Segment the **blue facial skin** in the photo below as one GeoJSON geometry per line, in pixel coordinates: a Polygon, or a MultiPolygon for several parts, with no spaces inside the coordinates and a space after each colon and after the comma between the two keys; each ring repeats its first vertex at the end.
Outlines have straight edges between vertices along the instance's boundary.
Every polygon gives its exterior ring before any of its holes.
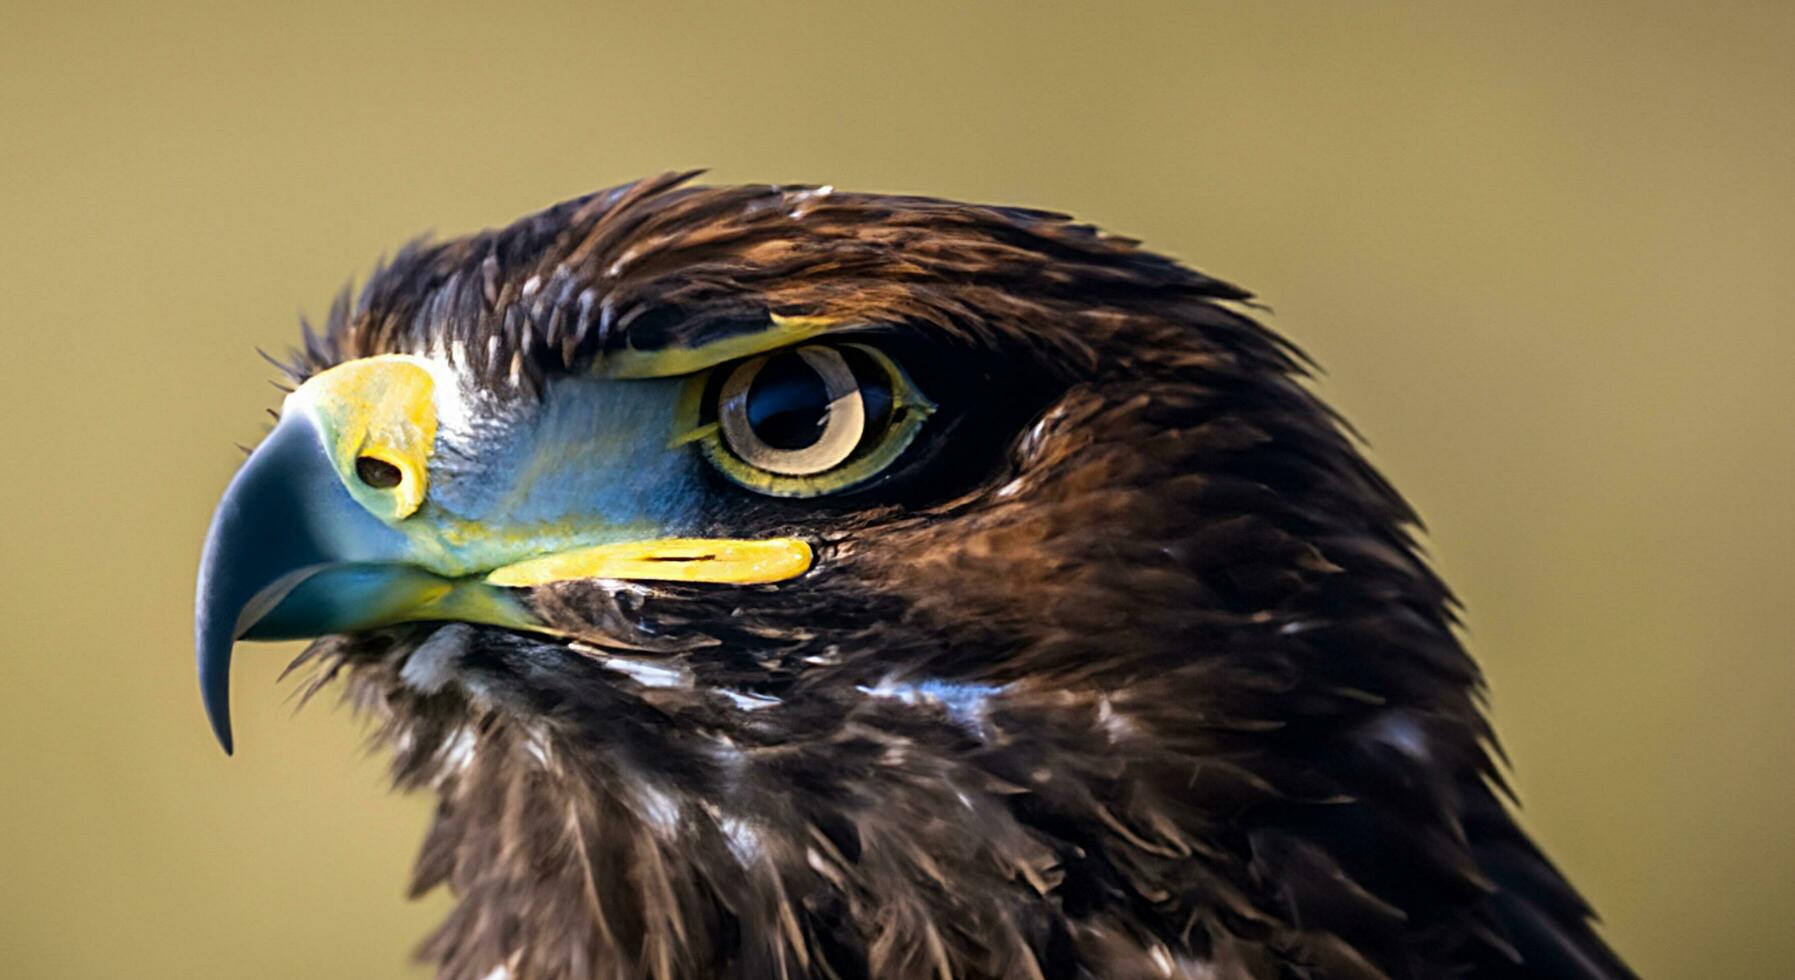
{"type": "Polygon", "coordinates": [[[406,523],[420,555],[444,575],[469,575],[542,555],[615,542],[693,535],[704,505],[703,462],[694,451],[669,444],[676,434],[678,401],[685,379],[619,380],[572,376],[551,381],[540,403],[499,429],[440,435],[425,506],[406,523]]]}

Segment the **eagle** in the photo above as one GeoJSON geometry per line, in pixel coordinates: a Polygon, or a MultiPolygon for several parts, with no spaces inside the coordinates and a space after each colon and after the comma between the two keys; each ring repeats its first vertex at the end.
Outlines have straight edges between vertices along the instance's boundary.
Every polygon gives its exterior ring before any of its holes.
{"type": "Polygon", "coordinates": [[[498,230],[404,247],[278,364],[290,383],[276,422],[227,487],[203,546],[195,607],[199,683],[214,733],[230,752],[229,665],[236,640],[313,640],[298,660],[306,695],[338,687],[391,751],[396,786],[438,799],[409,889],[452,892],[454,908],[417,954],[444,980],[994,978],[1591,978],[1633,976],[1595,930],[1589,906],[1517,824],[1478,669],[1458,637],[1456,600],[1420,550],[1417,515],[1367,461],[1351,428],[1311,390],[1312,365],[1243,289],[1056,212],[802,186],[706,186],[673,172],[558,204],[498,230]]]}

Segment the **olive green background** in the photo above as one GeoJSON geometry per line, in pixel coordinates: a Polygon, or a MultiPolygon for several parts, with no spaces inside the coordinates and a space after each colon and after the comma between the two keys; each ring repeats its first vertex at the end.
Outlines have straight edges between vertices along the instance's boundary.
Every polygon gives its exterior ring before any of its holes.
{"type": "Polygon", "coordinates": [[[1368,435],[1376,458],[1430,521],[1434,554],[1461,594],[1531,826],[1605,915],[1610,935],[1646,975],[1767,977],[1795,962],[1790,554],[1795,553],[1791,193],[1795,162],[1795,17],[1786,5],[1599,4],[581,5],[515,8],[491,1],[421,5],[7,3],[0,13],[0,527],[0,974],[25,978],[298,978],[420,975],[406,955],[445,905],[401,898],[429,803],[390,795],[358,724],[325,700],[296,715],[276,675],[296,646],[242,650],[236,682],[239,757],[219,754],[202,720],[190,658],[191,581],[209,508],[278,397],[254,347],[281,349],[346,280],[414,234],[495,225],[561,198],[665,168],[711,165],[716,181],[799,181],[1064,208],[1255,289],[1330,372],[1319,386],[1368,435]]]}

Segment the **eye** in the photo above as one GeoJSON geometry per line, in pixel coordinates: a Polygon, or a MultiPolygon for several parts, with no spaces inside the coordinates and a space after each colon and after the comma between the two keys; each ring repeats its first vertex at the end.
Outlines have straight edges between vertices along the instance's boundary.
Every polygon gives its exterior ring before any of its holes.
{"type": "Polygon", "coordinates": [[[826,471],[844,462],[859,444],[866,428],[866,410],[859,383],[840,352],[823,347],[808,347],[750,360],[731,370],[719,393],[718,416],[727,447],[749,465],[779,475],[806,476],[826,471]]]}
{"type": "Polygon", "coordinates": [[[850,489],[875,477],[900,456],[935,406],[918,392],[895,363],[877,349],[855,343],[836,346],[811,345],[767,354],[719,368],[697,381],[698,403],[688,439],[698,439],[708,460],[730,479],[750,489],[776,496],[807,497],[850,489]]]}

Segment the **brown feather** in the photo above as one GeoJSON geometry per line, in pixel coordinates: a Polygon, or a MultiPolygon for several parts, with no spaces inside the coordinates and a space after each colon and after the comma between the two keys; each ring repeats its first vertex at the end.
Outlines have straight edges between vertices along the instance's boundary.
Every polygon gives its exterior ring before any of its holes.
{"type": "Polygon", "coordinates": [[[321,683],[338,674],[394,752],[397,784],[441,797],[411,889],[450,888],[459,904],[421,951],[444,979],[600,977],[1628,977],[1574,891],[1527,840],[1500,801],[1477,669],[1454,634],[1453,598],[1416,549],[1414,513],[1366,462],[1340,420],[1303,385],[1304,358],[1246,315],[1248,293],[1052,213],[796,187],[700,187],[674,173],[562,204],[501,230],[404,249],[291,357],[294,381],[350,357],[458,349],[468,382],[517,399],[625,350],[685,346],[765,326],[773,315],[831,317],[975,380],[961,424],[900,494],[815,512],[744,500],[739,519],[802,532],[819,542],[817,572],[781,587],[545,585],[529,598],[544,619],[590,639],[572,644],[482,627],[417,625],[322,641],[304,657],[321,683]],[[606,665],[609,654],[648,658],[689,682],[651,689],[606,665]]]}

